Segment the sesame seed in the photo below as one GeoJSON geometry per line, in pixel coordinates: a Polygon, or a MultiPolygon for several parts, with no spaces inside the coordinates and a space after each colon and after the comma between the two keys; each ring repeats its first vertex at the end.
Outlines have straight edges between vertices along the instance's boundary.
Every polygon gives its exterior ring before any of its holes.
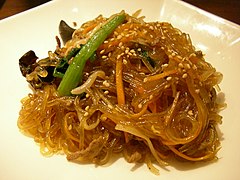
{"type": "Polygon", "coordinates": [[[150,34],[150,37],[153,38],[153,36],[154,35],[150,34]]]}
{"type": "Polygon", "coordinates": [[[189,113],[187,114],[192,116],[193,115],[193,111],[191,110],[190,110],[187,112],[189,113]]]}
{"type": "Polygon", "coordinates": [[[176,56],[176,52],[175,54],[174,52],[170,55],[175,56],[176,56]]]}
{"type": "Polygon", "coordinates": [[[103,54],[105,51],[105,49],[104,49],[100,51],[100,54],[103,54]]]}
{"type": "Polygon", "coordinates": [[[118,45],[120,48],[123,44],[123,42],[120,42],[118,45]]]}
{"type": "Polygon", "coordinates": [[[86,98],[87,98],[91,95],[88,94],[86,94],[86,98]]]}
{"type": "Polygon", "coordinates": [[[68,130],[71,130],[72,129],[72,125],[71,124],[68,126],[68,130]]]}
{"type": "Polygon", "coordinates": [[[121,55],[119,55],[121,54],[117,55],[117,59],[120,59],[121,55]]]}
{"type": "Polygon", "coordinates": [[[142,104],[140,102],[138,105],[139,110],[140,109],[142,108],[142,104]]]}
{"type": "Polygon", "coordinates": [[[100,119],[104,121],[108,119],[106,118],[108,117],[104,116],[99,117],[102,118],[100,119]]]}
{"type": "Polygon", "coordinates": [[[88,105],[87,107],[86,105],[85,110],[88,111],[90,107],[88,105]]]}
{"type": "Polygon", "coordinates": [[[181,60],[182,60],[182,57],[179,55],[177,55],[177,58],[181,60]]]}
{"type": "Polygon", "coordinates": [[[113,109],[113,106],[109,104],[108,103],[108,108],[113,109]]]}
{"type": "Polygon", "coordinates": [[[182,63],[179,63],[178,66],[179,68],[183,68],[184,67],[182,63]]]}
{"type": "Polygon", "coordinates": [[[154,30],[153,26],[150,26],[149,28],[150,30],[154,30]]]}
{"type": "Polygon", "coordinates": [[[104,42],[105,44],[109,42],[107,41],[106,39],[104,42]]]}
{"type": "Polygon", "coordinates": [[[103,81],[103,85],[107,87],[109,87],[111,85],[106,81],[107,80],[103,81]]]}
{"type": "Polygon", "coordinates": [[[89,76],[89,73],[87,72],[84,74],[87,76],[89,76]]]}
{"type": "Polygon", "coordinates": [[[122,38],[122,35],[118,35],[117,38],[118,40],[122,38]]]}
{"type": "Polygon", "coordinates": [[[164,68],[168,67],[168,64],[166,63],[164,64],[162,64],[161,67],[164,68]]]}
{"type": "Polygon", "coordinates": [[[114,41],[115,39],[116,38],[111,38],[110,41],[114,41]]]}
{"type": "Polygon", "coordinates": [[[144,77],[143,82],[147,82],[147,78],[145,78],[144,77]]]}
{"type": "Polygon", "coordinates": [[[126,53],[130,56],[132,56],[132,53],[130,52],[126,53]]]}
{"type": "Polygon", "coordinates": [[[187,73],[184,73],[182,76],[183,79],[187,78],[188,74],[187,76],[187,73]]]}
{"type": "Polygon", "coordinates": [[[86,111],[83,116],[85,117],[89,115],[88,111],[87,113],[86,111]]]}
{"type": "Polygon", "coordinates": [[[198,93],[200,92],[200,89],[196,89],[195,92],[198,93]]]}
{"type": "Polygon", "coordinates": [[[166,89],[170,87],[170,85],[168,84],[164,86],[164,89],[166,89]]]}
{"type": "Polygon", "coordinates": [[[162,47],[160,48],[163,50],[166,48],[162,47]]]}
{"type": "Polygon", "coordinates": [[[162,41],[163,40],[167,38],[164,36],[161,37],[162,41]]]}
{"type": "Polygon", "coordinates": [[[125,59],[123,59],[123,64],[127,65],[125,64],[127,64],[127,60],[125,59]]]}
{"type": "Polygon", "coordinates": [[[186,63],[185,66],[188,70],[189,69],[191,68],[190,64],[186,63]]]}
{"type": "Polygon", "coordinates": [[[133,49],[130,50],[131,53],[135,53],[135,50],[133,49]]]}
{"type": "Polygon", "coordinates": [[[150,100],[153,99],[153,95],[150,95],[149,98],[150,100]]]}
{"type": "Polygon", "coordinates": [[[107,57],[108,56],[104,55],[103,54],[102,59],[106,59],[107,57]]]}
{"type": "Polygon", "coordinates": [[[109,94],[109,91],[107,90],[103,92],[105,93],[103,94],[109,94]]]}
{"type": "Polygon", "coordinates": [[[140,52],[141,50],[141,48],[139,48],[136,50],[140,52]]]}
{"type": "Polygon", "coordinates": [[[170,76],[165,79],[168,81],[169,81],[173,78],[170,76]]]}

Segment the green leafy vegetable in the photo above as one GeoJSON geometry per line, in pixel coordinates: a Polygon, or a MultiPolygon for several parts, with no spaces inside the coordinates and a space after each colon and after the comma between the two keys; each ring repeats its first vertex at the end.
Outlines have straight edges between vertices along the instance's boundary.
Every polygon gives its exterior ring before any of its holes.
{"type": "Polygon", "coordinates": [[[118,14],[114,16],[105,24],[97,31],[92,35],[88,41],[80,50],[74,58],[72,63],[69,66],[58,88],[58,91],[59,95],[63,96],[67,95],[71,95],[71,90],[76,87],[78,86],[78,84],[82,82],[82,78],[83,70],[87,60],[92,56],[97,49],[104,41],[114,30],[118,26],[124,21],[126,17],[124,13],[124,12],[118,14]]]}

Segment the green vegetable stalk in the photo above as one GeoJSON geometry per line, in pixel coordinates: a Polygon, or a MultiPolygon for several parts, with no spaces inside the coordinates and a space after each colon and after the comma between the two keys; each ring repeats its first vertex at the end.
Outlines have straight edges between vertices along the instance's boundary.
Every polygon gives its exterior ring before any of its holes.
{"type": "Polygon", "coordinates": [[[124,13],[124,12],[118,14],[113,17],[97,31],[92,35],[86,44],[85,44],[74,58],[72,63],[69,66],[58,88],[58,92],[60,96],[72,95],[71,94],[71,90],[78,86],[79,83],[82,83],[82,78],[83,70],[87,60],[90,58],[97,49],[112,32],[124,21],[126,17],[124,13]]]}

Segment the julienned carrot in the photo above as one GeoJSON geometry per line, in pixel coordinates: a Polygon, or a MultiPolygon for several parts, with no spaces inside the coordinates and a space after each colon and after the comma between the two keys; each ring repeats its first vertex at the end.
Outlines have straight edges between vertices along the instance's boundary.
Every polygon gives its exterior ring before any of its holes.
{"type": "Polygon", "coordinates": [[[123,67],[123,63],[121,58],[120,58],[116,60],[116,82],[117,96],[118,104],[121,105],[125,104],[125,96],[123,82],[122,73],[123,69],[122,65],[123,67]]]}
{"type": "Polygon", "coordinates": [[[163,72],[162,73],[151,76],[149,76],[145,78],[144,77],[144,82],[155,81],[155,80],[159,80],[166,77],[167,76],[168,76],[177,72],[177,70],[173,69],[175,70],[171,70],[163,72]]]}

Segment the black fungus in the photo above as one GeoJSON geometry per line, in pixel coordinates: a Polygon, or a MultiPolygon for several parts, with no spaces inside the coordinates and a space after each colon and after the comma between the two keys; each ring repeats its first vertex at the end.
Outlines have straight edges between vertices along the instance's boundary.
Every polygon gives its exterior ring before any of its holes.
{"type": "Polygon", "coordinates": [[[59,26],[59,33],[62,40],[64,44],[69,40],[72,39],[72,35],[75,30],[76,29],[71,28],[65,21],[61,20],[59,26]]]}
{"type": "Polygon", "coordinates": [[[36,61],[39,58],[35,55],[34,51],[31,50],[29,51],[22,56],[19,60],[19,64],[20,70],[23,76],[26,77],[26,75],[32,72],[32,70],[33,72],[36,66],[37,66],[36,61]]]}

